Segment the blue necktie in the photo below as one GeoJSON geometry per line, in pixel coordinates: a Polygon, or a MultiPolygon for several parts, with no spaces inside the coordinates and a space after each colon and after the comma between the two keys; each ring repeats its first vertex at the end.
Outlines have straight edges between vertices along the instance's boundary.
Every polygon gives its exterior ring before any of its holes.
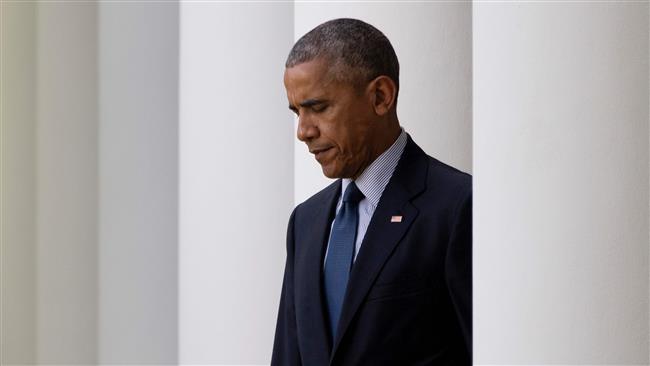
{"type": "Polygon", "coordinates": [[[354,254],[355,245],[358,220],[358,202],[364,198],[363,193],[359,190],[354,182],[351,182],[346,189],[343,197],[342,204],[334,220],[329,241],[328,250],[324,271],[324,284],[329,315],[332,339],[336,336],[337,328],[354,254]]]}

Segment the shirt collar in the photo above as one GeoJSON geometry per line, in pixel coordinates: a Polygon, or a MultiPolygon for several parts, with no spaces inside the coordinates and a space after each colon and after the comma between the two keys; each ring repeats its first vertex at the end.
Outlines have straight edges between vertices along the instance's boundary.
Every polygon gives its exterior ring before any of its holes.
{"type": "MultiPolygon", "coordinates": [[[[407,135],[404,129],[401,127],[401,133],[393,144],[369,165],[355,181],[355,184],[368,200],[373,207],[377,207],[382,194],[390,179],[397,165],[405,147],[407,140],[407,135]]],[[[345,177],[342,181],[342,186],[341,197],[352,180],[345,177]]]]}

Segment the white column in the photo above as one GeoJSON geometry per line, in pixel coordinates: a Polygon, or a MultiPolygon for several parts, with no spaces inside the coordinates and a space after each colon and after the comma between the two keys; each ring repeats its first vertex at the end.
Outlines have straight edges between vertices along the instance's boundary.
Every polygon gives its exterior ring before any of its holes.
{"type": "Polygon", "coordinates": [[[36,261],[35,257],[36,247],[36,200],[36,80],[35,76],[36,64],[36,3],[0,2],[0,42],[2,49],[0,53],[0,140],[1,178],[0,247],[1,315],[2,323],[0,339],[0,365],[36,364],[36,261]]]}
{"type": "MultiPolygon", "coordinates": [[[[472,46],[471,2],[300,2],[295,4],[295,40],[318,25],[328,20],[346,17],[355,18],[368,22],[384,33],[392,43],[400,62],[400,88],[397,112],[401,123],[416,141],[428,154],[471,174],[472,166],[471,76],[472,46]]],[[[321,168],[304,144],[295,138],[295,204],[301,203],[332,181],[323,176],[321,168]]]]}
{"type": "Polygon", "coordinates": [[[99,6],[99,79],[100,83],[99,178],[99,362],[105,364],[173,364],[177,362],[178,344],[178,269],[178,229],[178,60],[179,4],[174,2],[101,2],[99,6]]]}
{"type": "Polygon", "coordinates": [[[37,363],[79,364],[94,363],[96,359],[97,309],[97,241],[97,152],[96,5],[92,3],[38,3],[37,8],[37,75],[36,185],[36,239],[37,363]]]}
{"type": "Polygon", "coordinates": [[[268,364],[270,360],[285,256],[285,237],[287,221],[293,205],[293,128],[282,81],[285,56],[292,44],[293,16],[291,3],[182,2],[181,7],[180,94],[179,301],[179,362],[183,364],[268,364]]]}
{"type": "Polygon", "coordinates": [[[647,365],[649,360],[649,227],[648,30],[648,2],[548,2],[506,3],[478,2],[474,4],[474,155],[475,168],[474,289],[474,364],[554,364],[647,365]]]}

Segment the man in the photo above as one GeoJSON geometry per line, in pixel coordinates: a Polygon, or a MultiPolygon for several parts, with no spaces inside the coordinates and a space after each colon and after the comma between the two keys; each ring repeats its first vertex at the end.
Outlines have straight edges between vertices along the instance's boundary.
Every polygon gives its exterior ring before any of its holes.
{"type": "Polygon", "coordinates": [[[391,44],[379,30],[359,20],[338,18],[320,25],[302,37],[293,47],[288,57],[284,78],[290,108],[298,117],[297,137],[306,144],[327,177],[339,179],[295,208],[288,223],[287,256],[271,365],[326,365],[443,365],[456,366],[471,365],[472,327],[471,227],[472,211],[471,177],[426,155],[400,127],[396,111],[399,82],[399,65],[391,44]]]}

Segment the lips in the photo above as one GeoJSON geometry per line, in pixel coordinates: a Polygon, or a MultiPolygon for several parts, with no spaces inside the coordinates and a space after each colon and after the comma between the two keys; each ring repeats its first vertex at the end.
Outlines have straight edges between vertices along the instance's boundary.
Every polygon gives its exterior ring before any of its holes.
{"type": "Polygon", "coordinates": [[[321,147],[323,148],[318,148],[310,149],[310,153],[314,154],[317,161],[318,159],[319,163],[331,149],[332,151],[332,147],[321,147]]]}
{"type": "Polygon", "coordinates": [[[311,152],[309,153],[316,154],[325,151],[331,148],[332,147],[321,147],[319,148],[315,148],[308,150],[311,152]]]}

